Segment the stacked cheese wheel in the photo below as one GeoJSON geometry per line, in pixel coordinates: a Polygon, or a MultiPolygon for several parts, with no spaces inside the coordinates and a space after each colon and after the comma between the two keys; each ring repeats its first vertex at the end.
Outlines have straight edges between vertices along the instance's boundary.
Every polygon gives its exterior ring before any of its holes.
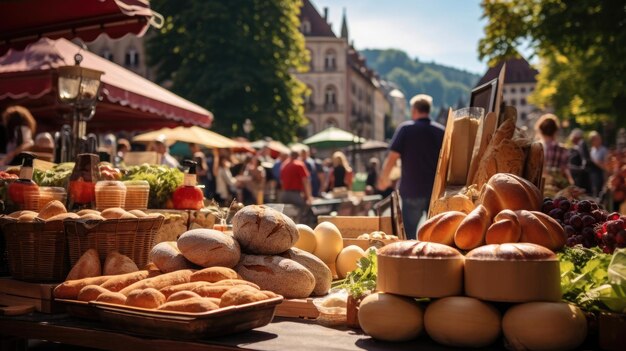
{"type": "Polygon", "coordinates": [[[436,243],[412,241],[406,241],[388,245],[378,250],[378,270],[377,293],[366,297],[360,305],[359,320],[364,331],[375,338],[390,341],[402,341],[416,338],[424,328],[430,337],[441,344],[457,347],[485,347],[496,342],[502,333],[512,349],[568,349],[580,345],[586,336],[586,319],[578,308],[561,302],[559,263],[554,253],[542,246],[529,243],[499,244],[483,246],[468,253],[465,257],[454,248],[436,243]],[[415,302],[415,297],[432,299],[426,307],[415,302]],[[495,307],[492,302],[506,303],[495,307]]]}

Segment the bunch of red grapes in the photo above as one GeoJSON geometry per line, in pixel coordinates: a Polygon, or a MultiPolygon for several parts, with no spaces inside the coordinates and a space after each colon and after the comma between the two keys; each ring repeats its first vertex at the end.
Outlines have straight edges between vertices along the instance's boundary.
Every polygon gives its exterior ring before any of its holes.
{"type": "Polygon", "coordinates": [[[593,201],[587,200],[576,201],[576,200],[571,201],[563,197],[559,197],[554,199],[549,198],[545,198],[542,206],[542,211],[556,220],[563,227],[567,237],[566,245],[571,247],[580,244],[587,248],[598,246],[606,253],[612,253],[616,247],[621,248],[626,247],[626,216],[621,216],[616,212],[610,214],[593,201]]]}

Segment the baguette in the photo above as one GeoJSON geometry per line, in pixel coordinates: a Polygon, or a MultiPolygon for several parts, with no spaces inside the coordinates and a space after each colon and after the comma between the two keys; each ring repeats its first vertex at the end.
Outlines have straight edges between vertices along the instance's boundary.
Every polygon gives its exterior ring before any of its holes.
{"type": "MultiPolygon", "coordinates": [[[[202,297],[220,298],[224,293],[235,286],[217,285],[205,285],[194,288],[192,291],[202,297]]],[[[251,290],[255,288],[249,287],[251,290]]]]}
{"type": "Polygon", "coordinates": [[[168,297],[167,298],[166,302],[178,301],[187,299],[192,298],[197,298],[202,297],[196,293],[186,290],[182,290],[184,291],[179,291],[173,294],[168,297]]]}
{"type": "Polygon", "coordinates": [[[233,270],[229,268],[225,267],[220,267],[219,266],[206,268],[195,272],[191,275],[190,282],[202,281],[209,282],[213,283],[228,279],[237,279],[238,277],[237,273],[233,270]]]}
{"type": "Polygon", "coordinates": [[[77,297],[77,300],[87,302],[92,301],[98,298],[101,294],[109,292],[108,290],[101,287],[97,285],[88,285],[83,288],[80,291],[77,297]]]}
{"type": "Polygon", "coordinates": [[[155,273],[145,270],[134,272],[118,275],[112,276],[107,280],[103,283],[99,285],[107,289],[112,292],[118,292],[128,286],[137,282],[155,275],[155,273]]]}
{"type": "Polygon", "coordinates": [[[157,308],[161,305],[165,303],[166,299],[164,295],[159,291],[153,288],[147,288],[142,290],[140,289],[134,290],[127,295],[126,305],[131,306],[144,308],[151,309],[157,308]]]}
{"type": "Polygon", "coordinates": [[[55,298],[61,299],[65,299],[76,300],[81,289],[88,285],[100,285],[107,281],[112,276],[100,276],[98,277],[93,277],[75,280],[69,280],[64,282],[60,284],[54,289],[53,294],[55,298]]]}
{"type": "Polygon", "coordinates": [[[158,310],[183,312],[196,313],[206,312],[220,308],[219,305],[214,302],[214,300],[207,298],[198,297],[196,298],[190,298],[176,301],[168,302],[158,307],[158,310]]]}
{"type": "Polygon", "coordinates": [[[478,206],[463,219],[459,225],[454,237],[454,243],[459,249],[466,250],[470,250],[475,248],[484,244],[486,232],[491,224],[490,217],[486,208],[482,204],[478,206]]]}
{"type": "Polygon", "coordinates": [[[258,290],[250,289],[243,287],[233,287],[222,295],[220,303],[220,308],[229,306],[240,305],[260,301],[266,300],[270,297],[263,292],[258,290]]]}
{"type": "Polygon", "coordinates": [[[181,284],[170,286],[160,289],[160,290],[165,296],[167,298],[172,295],[178,292],[185,291],[192,291],[196,288],[204,286],[209,286],[213,284],[206,282],[199,281],[197,282],[192,282],[181,284]]]}
{"type": "Polygon", "coordinates": [[[174,272],[163,274],[155,277],[142,280],[132,284],[124,288],[119,292],[127,296],[134,290],[141,289],[153,288],[158,290],[164,288],[168,286],[181,284],[189,282],[191,274],[195,271],[191,270],[180,270],[174,272]]]}
{"type": "Polygon", "coordinates": [[[124,295],[118,292],[107,292],[100,294],[94,301],[101,302],[114,304],[125,305],[126,303],[127,297],[124,295]]]}

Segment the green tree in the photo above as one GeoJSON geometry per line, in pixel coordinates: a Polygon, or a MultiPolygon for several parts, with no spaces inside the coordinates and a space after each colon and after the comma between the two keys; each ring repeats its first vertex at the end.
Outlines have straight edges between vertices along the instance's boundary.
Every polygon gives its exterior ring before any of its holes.
{"type": "Polygon", "coordinates": [[[517,55],[518,50],[526,46],[539,56],[541,64],[537,88],[530,100],[542,107],[549,105],[562,117],[576,120],[579,124],[590,124],[604,120],[614,120],[620,123],[626,122],[626,31],[626,0],[614,0],[608,1],[592,0],[484,0],[482,5],[487,23],[484,36],[478,46],[480,58],[488,58],[491,65],[500,60],[517,55]]]}
{"type": "Polygon", "coordinates": [[[150,5],[157,11],[165,15],[165,24],[159,33],[149,38],[147,44],[149,64],[157,69],[157,82],[171,82],[171,90],[209,109],[215,116],[213,129],[226,135],[243,135],[242,125],[247,117],[253,121],[252,137],[269,136],[285,142],[291,141],[304,121],[303,98],[307,87],[295,78],[292,72],[306,69],[308,60],[303,37],[299,30],[299,12],[302,4],[300,0],[199,0],[189,1],[167,0],[153,0],[150,5]]]}

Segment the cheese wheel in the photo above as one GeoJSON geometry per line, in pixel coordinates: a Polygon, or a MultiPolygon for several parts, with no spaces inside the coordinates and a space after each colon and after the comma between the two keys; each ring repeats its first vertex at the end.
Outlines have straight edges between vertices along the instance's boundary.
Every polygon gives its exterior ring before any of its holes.
{"type": "Polygon", "coordinates": [[[461,295],[463,288],[463,273],[464,257],[454,248],[444,245],[430,242],[408,241],[402,241],[389,244],[378,250],[378,261],[377,290],[405,296],[434,298],[461,295]]]}
{"type": "Polygon", "coordinates": [[[343,240],[339,230],[332,222],[322,222],[315,227],[314,232],[316,239],[316,246],[314,254],[327,264],[332,263],[334,264],[338,255],[343,248],[343,240]]]}
{"type": "Polygon", "coordinates": [[[310,253],[314,253],[317,245],[316,238],[314,232],[312,228],[305,224],[297,224],[296,227],[298,229],[299,237],[298,241],[295,243],[294,247],[301,249],[310,253]]]}
{"type": "Polygon", "coordinates": [[[532,302],[511,307],[505,314],[502,323],[504,336],[513,350],[565,350],[574,349],[583,343],[587,335],[587,324],[585,316],[581,310],[576,306],[560,302],[532,302]]]}
{"type": "Polygon", "coordinates": [[[361,247],[354,245],[349,245],[342,250],[339,254],[336,261],[336,267],[339,278],[345,278],[349,272],[351,272],[357,268],[357,263],[361,258],[366,256],[365,251],[361,247]]]}
{"type": "Polygon", "coordinates": [[[379,340],[400,342],[415,339],[421,334],[423,327],[423,312],[420,306],[412,299],[395,295],[383,293],[376,293],[368,296],[361,302],[358,312],[358,319],[361,327],[365,333],[379,340]]]}
{"type": "Polygon", "coordinates": [[[512,243],[514,244],[488,245],[480,247],[469,252],[465,257],[465,295],[488,301],[511,302],[557,301],[561,299],[559,262],[554,253],[543,246],[527,243],[512,243]]]}
{"type": "Polygon", "coordinates": [[[431,338],[437,342],[446,346],[481,348],[489,345],[495,342],[500,334],[501,326],[501,316],[497,309],[489,304],[470,297],[459,296],[443,298],[432,303],[426,309],[424,321],[426,331],[431,338]]]}

